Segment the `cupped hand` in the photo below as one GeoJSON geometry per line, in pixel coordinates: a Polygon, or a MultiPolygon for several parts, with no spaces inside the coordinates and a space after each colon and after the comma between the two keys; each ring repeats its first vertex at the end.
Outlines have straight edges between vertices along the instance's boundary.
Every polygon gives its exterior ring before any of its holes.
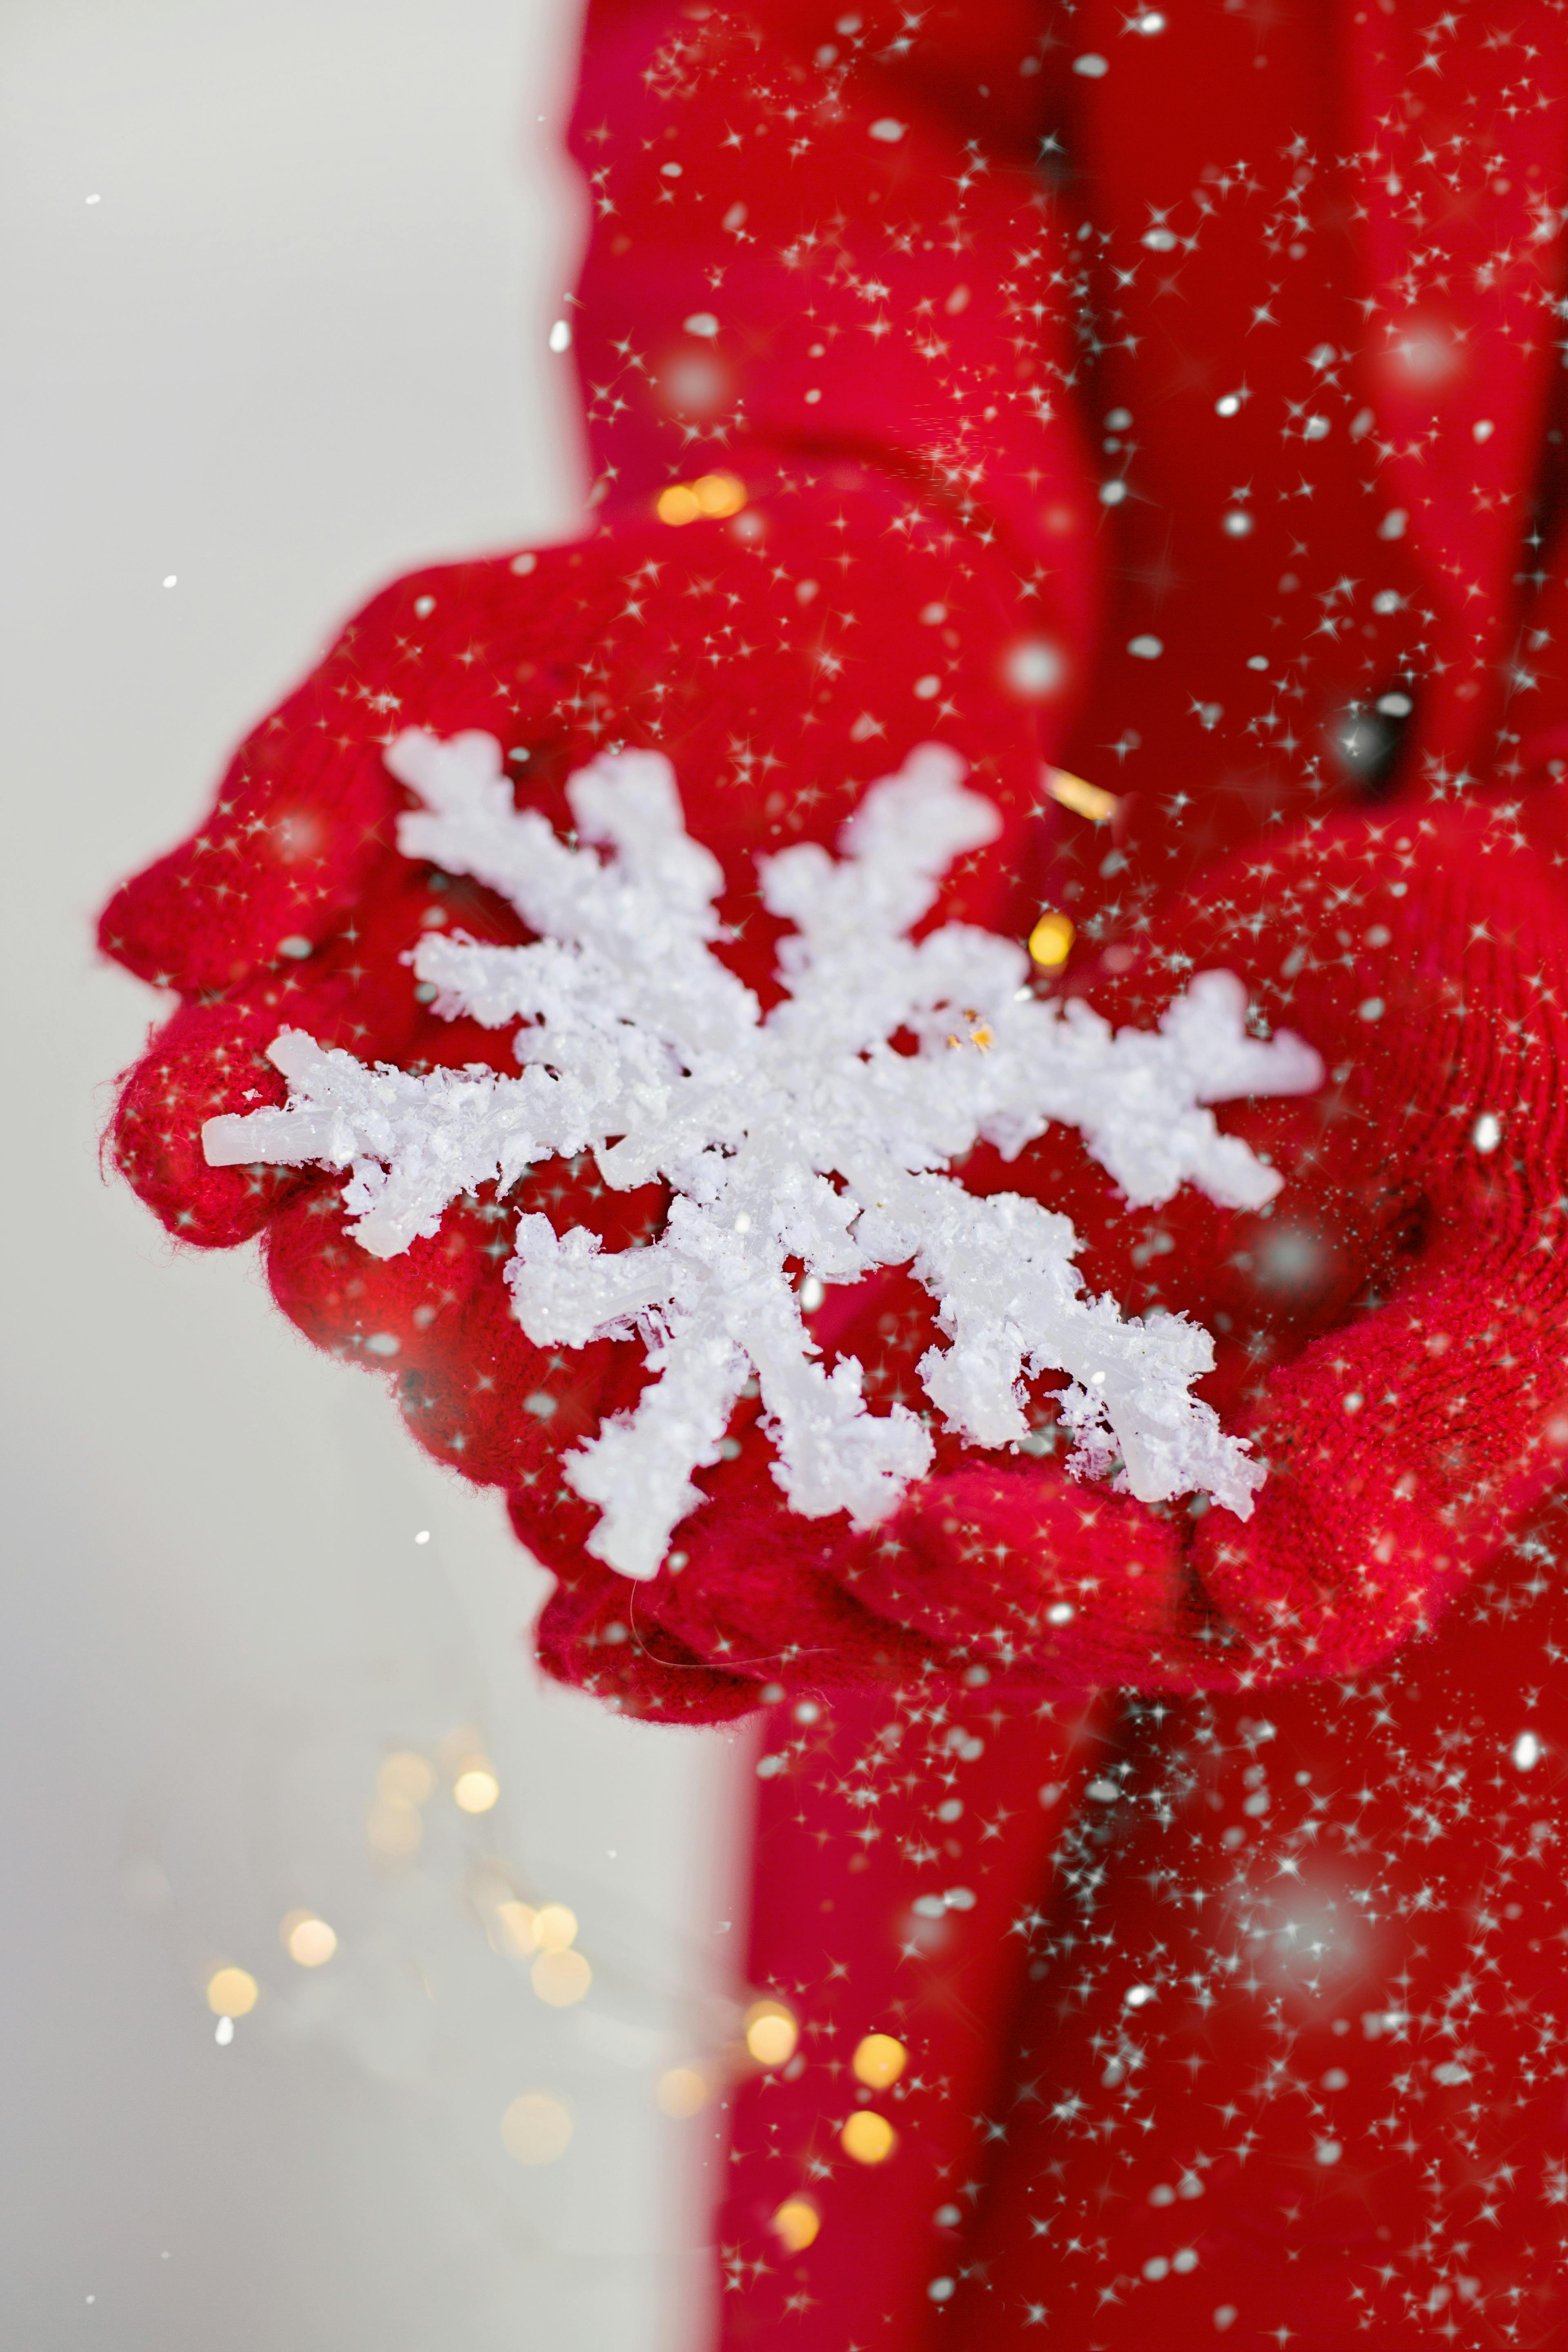
{"type": "MultiPolygon", "coordinates": [[[[1533,801],[1321,824],[1215,871],[1119,965],[1076,980],[1112,1018],[1147,1024],[1194,970],[1228,968],[1245,979],[1259,1021],[1297,1029],[1319,1047],[1330,1076],[1316,1097],[1235,1107],[1221,1115],[1286,1177],[1264,1213],[1225,1212],[1190,1190],[1152,1213],[1117,1200],[1073,1137],[1056,1129],[1007,1167],[975,1153],[966,1180],[1034,1193],[1073,1215],[1089,1287],[1111,1290],[1128,1311],[1188,1311],[1215,1334],[1217,1361],[1203,1391],[1254,1445],[1268,1475],[1247,1520],[1218,1507],[1151,1506],[1067,1475],[1061,1434],[1043,1425],[1034,1459],[951,1449],[882,1528],[804,1528],[768,1509],[762,1460],[737,1459],[689,1532],[685,1567],[635,1594],[572,1565],[541,1633],[557,1671],[612,1685],[626,1643],[651,1662],[662,1640],[794,1685],[965,1675],[1039,1692],[1119,1685],[1222,1686],[1354,1670],[1423,1632],[1521,1522],[1568,1455],[1567,1268],[1560,1252],[1568,1179],[1568,967],[1557,866],[1532,840],[1531,811],[1555,806],[1549,789],[1533,801]]],[[[914,1365],[931,1334],[931,1301],[889,1284],[875,1297],[847,1296],[825,1341],[861,1357],[873,1399],[915,1392],[914,1365]]]]}
{"type": "MultiPolygon", "coordinates": [[[[585,542],[416,573],[383,593],[346,629],[315,673],[240,746],[201,830],[118,891],[100,925],[105,950],[181,1001],[124,1081],[111,1138],[119,1166],[176,1236],[214,1247],[264,1234],[271,1286],[286,1312],[321,1346],[389,1374],[419,1440],[469,1477],[504,1487],[527,1538],[556,1565],[577,1562],[592,1515],[559,1477],[560,1454],[640,1391],[644,1368],[636,1345],[602,1342],[563,1359],[524,1339],[501,1279],[515,1215],[539,1210],[622,1244],[658,1229],[663,1190],[608,1192],[590,1165],[550,1165],[507,1198],[461,1201],[436,1235],[390,1261],[373,1259],[344,1233],[336,1178],[312,1170],[208,1166],[201,1141],[208,1119],[281,1103],[285,1087],[266,1050],[284,1027],[403,1067],[510,1062],[509,1035],[437,1015],[407,960],[433,928],[505,943],[525,937],[512,908],[479,887],[401,856],[395,822],[411,799],[387,769],[386,749],[406,728],[491,733],[504,748],[519,797],[568,832],[567,778],[606,747],[658,746],[673,762],[690,827],[721,859],[728,961],[767,1000],[779,925],[757,898],[755,858],[799,840],[830,842],[868,784],[932,737],[955,746],[1005,820],[997,848],[951,877],[942,909],[1018,935],[1037,911],[1042,854],[1035,698],[1041,650],[1017,623],[1010,575],[887,479],[835,465],[700,482],[669,524],[650,505],[610,512],[585,542]]],[[[748,1699],[754,1685],[702,1664],[689,1657],[702,1712],[748,1699]]],[[[1050,642],[1048,663],[1071,658],[1066,628],[1050,642]]]]}

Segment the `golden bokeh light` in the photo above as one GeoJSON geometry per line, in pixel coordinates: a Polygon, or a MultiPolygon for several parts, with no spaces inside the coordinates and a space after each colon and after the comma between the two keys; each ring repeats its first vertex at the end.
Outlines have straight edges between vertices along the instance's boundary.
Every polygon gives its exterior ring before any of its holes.
{"type": "Polygon", "coordinates": [[[539,1949],[538,1916],[532,1907],[517,1898],[500,1902],[496,1907],[496,1924],[503,1948],[515,1958],[528,1958],[539,1949]]]}
{"type": "Polygon", "coordinates": [[[435,1761],[439,1772],[452,1780],[470,1763],[484,1763],[486,1756],[485,1741],[481,1731],[474,1725],[459,1725],[442,1736],[436,1745],[434,1752],[435,1761]]]}
{"type": "Polygon", "coordinates": [[[769,2069],[784,2065],[794,2054],[799,2040],[798,2023],[790,2010],[775,1999],[764,1999],[754,2002],[744,2014],[743,2032],[747,2050],[755,2063],[769,2069]]]}
{"type": "Polygon", "coordinates": [[[374,1853],[391,1858],[406,1859],[417,1853],[423,1840],[423,1821],[418,1811],[410,1805],[381,1803],[373,1808],[366,1821],[366,1840],[374,1853]]]}
{"type": "Polygon", "coordinates": [[[1046,788],[1050,796],[1060,804],[1093,822],[1103,823],[1114,814],[1118,805],[1118,795],[1065,771],[1047,766],[1045,772],[1046,788]]]}
{"type": "Polygon", "coordinates": [[[288,1914],[280,1924],[279,1933],[285,1950],[297,1964],[307,1969],[315,1969],[330,1961],[338,1948],[338,1937],[331,1926],[317,1915],[306,1910],[295,1910],[288,1914]]]}
{"type": "Polygon", "coordinates": [[[542,1952],[533,1963],[530,1973],[532,1989],[541,2000],[552,2007],[567,2007],[582,2000],[592,1987],[592,1967],[583,1954],[573,1949],[542,1952]]]}
{"type": "Polygon", "coordinates": [[[816,2206],[805,2197],[791,2197],[784,2201],[773,2212],[771,2225],[786,2252],[793,2254],[802,2252],[811,2246],[820,2232],[821,2220],[816,2206]]]}
{"type": "Polygon", "coordinates": [[[500,1793],[500,1783],[492,1769],[487,1764],[473,1762],[466,1766],[457,1777],[453,1790],[454,1801],[461,1811],[471,1815],[482,1814],[495,1807],[500,1793]]]}
{"type": "Polygon", "coordinates": [[[727,518],[740,511],[746,504],[746,489],[737,476],[724,472],[716,472],[698,478],[692,486],[692,492],[703,516],[718,519],[727,518]]]}
{"type": "Polygon", "coordinates": [[[670,484],[658,495],[655,509],[661,521],[679,528],[701,518],[724,519],[739,513],[747,504],[747,494],[742,480],[731,473],[708,474],[689,484],[670,484]]]}
{"type": "Polygon", "coordinates": [[[904,2045],[894,2037],[874,2032],[862,2038],[852,2055],[852,2070],[857,2079],[868,2088],[878,2090],[887,2088],[898,2081],[908,2063],[908,2053],[904,2045]]]}
{"type": "Polygon", "coordinates": [[[376,1773],[376,1792],[382,1802],[391,1805],[419,1806],[428,1801],[436,1786],[436,1774],[428,1759],[416,1751],[400,1750],[384,1757],[376,1773]]]}
{"type": "Polygon", "coordinates": [[[548,2093],[531,2092],[514,2098],[504,2113],[500,2129],[506,2150],[515,2160],[533,2168],[555,2161],[564,2153],[573,2135],[573,2116],[563,2102],[548,2093]]]}
{"type": "Polygon", "coordinates": [[[535,1929],[539,1948],[547,1953],[564,1952],[575,1941],[579,1926],[576,1916],[567,1906],[557,1903],[548,1903],[539,1908],[535,1915],[535,1929]]]}
{"type": "Polygon", "coordinates": [[[840,2137],[847,2154],[857,2162],[869,2166],[879,2164],[891,2155],[896,2145],[897,2134],[885,2117],[868,2108],[858,2110],[849,2116],[843,2127],[840,2137]]]}
{"type": "Polygon", "coordinates": [[[689,2119],[700,2112],[708,2102],[709,2087],[707,2078],[699,2069],[689,2066],[675,2066],[659,2074],[655,2088],[656,2104],[664,2115],[679,2119],[689,2119]]]}
{"type": "Polygon", "coordinates": [[[1059,968],[1066,962],[1070,952],[1075,934],[1073,923],[1066,914],[1047,909],[1040,916],[1029,936],[1028,951],[1035,963],[1047,970],[1059,968]]]}
{"type": "Polygon", "coordinates": [[[255,2007],[259,1997],[259,1989],[256,1979],[246,1970],[236,1966],[226,1966],[216,1970],[206,1982],[205,1996],[210,2011],[220,2018],[237,2019],[248,2015],[255,2007]]]}

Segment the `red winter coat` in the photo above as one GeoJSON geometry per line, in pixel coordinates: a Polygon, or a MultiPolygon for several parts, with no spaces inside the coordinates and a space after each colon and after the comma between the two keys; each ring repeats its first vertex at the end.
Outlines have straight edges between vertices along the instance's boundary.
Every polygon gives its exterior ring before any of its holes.
{"type": "MultiPolygon", "coordinates": [[[[597,214],[575,327],[598,474],[595,532],[576,547],[450,567],[393,586],[238,755],[203,833],[118,894],[104,944],[185,998],[124,1089],[119,1160],[172,1229],[212,1245],[263,1231],[275,1295],[318,1341],[388,1365],[421,1442],[507,1497],[520,1535],[560,1576],[538,1637],[548,1667],[637,1712],[702,1720],[767,1704],[751,1970],[800,2026],[799,2051],[741,2091],[722,2231],[727,2344],[857,2347],[1568,2344],[1568,1997],[1558,1789],[1568,1757],[1557,1541],[1568,1398],[1563,1345],[1568,890],[1561,546],[1565,45],[1560,5],[1524,0],[1510,13],[1180,0],[1170,8],[760,4],[753,13],[605,2],[594,16],[574,138],[597,214]],[[755,899],[753,851],[833,834],[862,788],[926,737],[955,742],[1005,815],[1003,839],[944,892],[944,908],[1022,935],[1047,905],[1077,927],[1064,987],[1146,1021],[1184,971],[1224,963],[1324,1054],[1323,1092],[1225,1114],[1288,1175],[1270,1213],[1128,1209],[1068,1136],[964,1166],[973,1187],[1033,1191],[1072,1213],[1090,1287],[1194,1312],[1219,1341],[1207,1396],[1269,1465],[1253,1518],[1150,1507],[1066,1477],[1047,1415],[1033,1459],[939,1444],[933,1472],[879,1529],[792,1517],[746,1407],[672,1569],[631,1588],[584,1552],[593,1516],[559,1477],[560,1454],[639,1390],[641,1351],[620,1343],[542,1357],[508,1314],[500,1204],[473,1199],[401,1259],[372,1261],[344,1234],[331,1177],[205,1167],[201,1119],[282,1097],[263,1049],[285,1021],[374,1058],[507,1064],[504,1037],[429,1012],[397,958],[432,921],[520,938],[500,901],[398,856],[384,746],[403,725],[488,729],[527,755],[521,794],[565,824],[563,779],[603,741],[658,742],[676,762],[690,825],[724,861],[734,966],[765,992],[776,932],[755,899]],[[903,2045],[901,2074],[861,2059],[870,2032],[903,2045]]],[[[874,1403],[912,1391],[931,1302],[897,1275],[828,1297],[816,1337],[861,1360],[874,1403]]],[[[518,1197],[619,1241],[656,1225],[663,1202],[550,1168],[518,1197]]]]}

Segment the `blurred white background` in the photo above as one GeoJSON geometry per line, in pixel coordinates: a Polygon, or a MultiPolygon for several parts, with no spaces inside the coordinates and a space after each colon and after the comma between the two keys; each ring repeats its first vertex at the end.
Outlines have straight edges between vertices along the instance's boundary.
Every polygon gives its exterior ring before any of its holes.
{"type": "Polygon", "coordinates": [[[179,1256],[97,1160],[110,1087],[158,1009],[146,991],[93,961],[89,919],[114,881],[188,828],[228,748],[369,589],[420,560],[570,530],[583,484],[569,368],[545,341],[574,268],[580,205],[554,146],[573,71],[576,9],[549,0],[14,0],[0,28],[5,847],[6,1593],[0,1729],[0,2054],[5,2071],[0,2240],[5,2341],[45,2352],[334,2352],[551,2347],[690,2352],[707,2335],[704,2232],[717,2119],[661,2114],[657,2084],[712,2047],[743,1925],[733,1909],[742,1742],[624,1726],[539,1681],[521,1637],[545,1581],[510,1541],[498,1504],[450,1484],[416,1454],[379,1386],[313,1355],[268,1307],[253,1256],[179,1256]],[[594,1981],[584,2000],[551,2008],[480,1916],[489,1891],[570,1906],[594,1981]],[[570,2113],[571,2143],[552,2164],[520,2164],[501,2144],[502,2112],[537,2092],[570,2113]],[[410,1749],[436,1762],[435,1793],[366,1835],[383,1759],[410,1749]],[[220,2047],[205,1988],[222,1964],[249,1971],[260,1999],[220,2047]],[[320,1913],[341,1940],[325,1967],[297,1967],[279,1934],[294,1909],[320,1913]],[[450,1767],[471,1749],[492,1760],[500,1801],[479,1817],[454,1805],[450,1767]]]}

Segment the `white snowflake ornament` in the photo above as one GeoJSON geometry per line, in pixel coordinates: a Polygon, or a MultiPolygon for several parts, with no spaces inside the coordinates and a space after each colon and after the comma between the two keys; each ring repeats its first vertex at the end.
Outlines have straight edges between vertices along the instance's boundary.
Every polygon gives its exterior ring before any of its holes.
{"type": "Polygon", "coordinates": [[[440,1013],[515,1028],[516,1079],[480,1066],[415,1076],[284,1031],[268,1050],[291,1086],[287,1108],[208,1120],[203,1140],[212,1165],[316,1162],[352,1171],[342,1196],[361,1245],[384,1257],[437,1231],[450,1202],[490,1181],[503,1193],[541,1161],[590,1150],[612,1189],[664,1180],[673,1197],[656,1243],[607,1253],[592,1232],[522,1214],[507,1275],[522,1329],[536,1346],[578,1348],[602,1337],[640,1338],[655,1380],[563,1462],[563,1476],[602,1513],[588,1549],[629,1578],[656,1574],[678,1524],[703,1500],[690,1474],[717,1461],[737,1399],[755,1375],[776,1478],[792,1509],[811,1519],[844,1511],[860,1527],[884,1519],[933,1458],[928,1412],[868,1411],[855,1358],[825,1370],[788,1269],[836,1285],[905,1264],[933,1297],[942,1337],[918,1367],[926,1395],[946,1426],[979,1446],[1006,1449],[1027,1438],[1026,1381],[1048,1370],[1069,1375],[1058,1406],[1078,1442],[1072,1469],[1104,1473],[1143,1501],[1203,1490],[1243,1517],[1265,1474],[1190,1387],[1214,1362],[1209,1334],[1178,1314],[1124,1319],[1113,1299],[1084,1297],[1069,1220],[1017,1193],[976,1197],[947,1171],[983,1139],[1011,1158],[1055,1119],[1070,1125],[1133,1204],[1157,1206],[1190,1180],[1221,1204],[1258,1208],[1282,1180],[1215,1125],[1206,1105],[1238,1096],[1309,1092],[1322,1082],[1319,1056],[1289,1032],[1263,1042],[1247,1034],[1243,984],[1225,971],[1198,975],[1153,1031],[1113,1030],[1083,1004],[1037,1001],[1022,947],[963,923],[910,939],[955,858],[996,838],[1001,820],[951,750],[929,744],[868,793],[839,835],[838,856],[805,845],[757,860],[763,904],[795,926],[778,949],[784,999],[768,1013],[716,955],[721,866],[687,832],[670,764],[652,751],[601,756],[567,787],[581,846],[563,842],[540,813],[517,810],[494,738],[409,731],[388,750],[388,766],[425,803],[399,820],[401,851],[498,890],[538,937],[520,948],[427,932],[412,960],[440,1013]]]}

